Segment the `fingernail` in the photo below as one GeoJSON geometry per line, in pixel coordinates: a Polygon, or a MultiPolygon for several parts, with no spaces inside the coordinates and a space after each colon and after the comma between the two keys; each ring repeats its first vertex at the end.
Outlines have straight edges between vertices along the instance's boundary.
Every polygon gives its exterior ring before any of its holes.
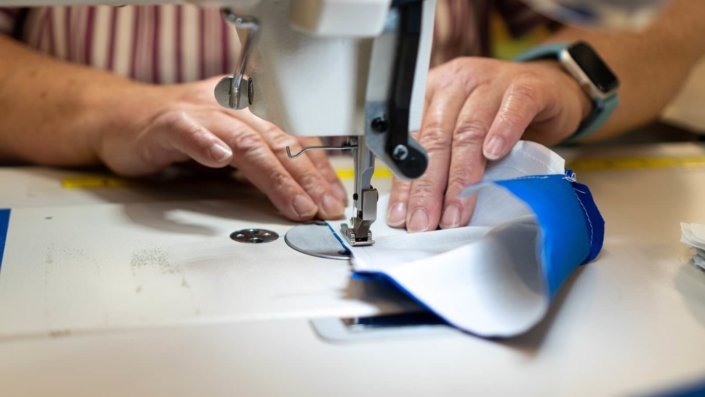
{"type": "Polygon", "coordinates": [[[333,217],[342,215],[344,211],[344,206],[342,202],[334,197],[330,194],[326,194],[323,198],[322,202],[322,206],[327,215],[333,217]]]}
{"type": "Polygon", "coordinates": [[[219,162],[227,159],[231,157],[233,153],[231,149],[221,144],[215,143],[210,149],[210,154],[212,158],[219,162]]]}
{"type": "Polygon", "coordinates": [[[345,188],[342,182],[337,182],[332,185],[335,194],[338,198],[340,200],[344,203],[347,203],[347,193],[345,188]]]}
{"type": "Polygon", "coordinates": [[[448,205],[444,210],[441,222],[441,228],[445,229],[454,228],[458,227],[460,220],[460,213],[459,208],[455,205],[448,205]]]}
{"type": "Polygon", "coordinates": [[[490,160],[495,160],[499,158],[503,149],[503,138],[496,136],[492,137],[486,146],[484,152],[485,157],[490,160]]]}
{"type": "Polygon", "coordinates": [[[407,230],[410,232],[422,232],[428,230],[428,222],[429,224],[428,216],[425,210],[421,209],[416,209],[412,214],[410,220],[407,225],[407,230]]]}
{"type": "Polygon", "coordinates": [[[301,195],[296,195],[293,201],[293,206],[298,215],[303,218],[309,218],[316,214],[318,209],[315,203],[309,198],[305,196],[301,195]]]}
{"type": "Polygon", "coordinates": [[[402,226],[405,222],[407,213],[406,204],[404,203],[397,203],[390,207],[387,213],[387,221],[388,225],[394,227],[398,227],[402,226]]]}

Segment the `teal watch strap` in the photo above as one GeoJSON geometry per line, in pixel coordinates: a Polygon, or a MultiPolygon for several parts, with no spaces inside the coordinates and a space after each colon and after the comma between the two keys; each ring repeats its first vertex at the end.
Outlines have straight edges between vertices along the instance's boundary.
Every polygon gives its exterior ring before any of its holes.
{"type": "Polygon", "coordinates": [[[615,94],[605,99],[597,99],[593,100],[594,108],[592,113],[582,122],[577,130],[573,135],[566,139],[563,143],[575,143],[582,139],[591,135],[597,131],[602,125],[604,125],[619,104],[619,98],[617,94],[615,94]]]}
{"type": "Polygon", "coordinates": [[[557,59],[561,51],[570,45],[570,43],[562,42],[556,42],[558,43],[553,43],[535,47],[529,49],[515,57],[512,61],[519,62],[523,62],[536,60],[543,59],[557,59]]]}
{"type": "MultiPolygon", "coordinates": [[[[619,104],[619,98],[616,93],[604,99],[600,98],[592,98],[594,108],[592,112],[580,125],[575,133],[562,143],[574,143],[595,133],[609,118],[619,104]]],[[[559,54],[571,44],[564,42],[558,42],[532,48],[520,54],[514,58],[514,62],[523,62],[544,59],[558,59],[559,54]]]]}

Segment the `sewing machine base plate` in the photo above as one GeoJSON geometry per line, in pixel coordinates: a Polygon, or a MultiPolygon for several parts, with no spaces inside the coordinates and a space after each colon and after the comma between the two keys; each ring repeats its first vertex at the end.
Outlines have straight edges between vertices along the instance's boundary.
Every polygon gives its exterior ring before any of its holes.
{"type": "Polygon", "coordinates": [[[336,238],[327,223],[321,221],[319,222],[297,225],[287,232],[285,236],[285,241],[290,248],[305,254],[322,258],[342,260],[350,260],[350,254],[336,238]]]}

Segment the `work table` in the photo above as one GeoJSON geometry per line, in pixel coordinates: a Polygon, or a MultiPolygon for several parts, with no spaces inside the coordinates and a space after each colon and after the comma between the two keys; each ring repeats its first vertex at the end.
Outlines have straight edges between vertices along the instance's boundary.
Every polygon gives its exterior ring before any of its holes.
{"type": "MultiPolygon", "coordinates": [[[[234,317],[204,316],[203,320],[176,325],[149,323],[93,332],[62,330],[0,338],[0,395],[91,395],[242,396],[501,395],[559,396],[636,395],[653,393],[705,379],[705,273],[688,262],[693,253],[680,242],[680,222],[705,222],[705,146],[690,144],[663,144],[626,148],[572,148],[559,151],[576,170],[579,181],[589,186],[607,223],[604,248],[597,260],[578,269],[562,288],[546,319],[526,335],[508,340],[488,340],[454,331],[336,343],[323,340],[313,331],[306,309],[296,313],[277,306],[279,315],[234,317]],[[588,163],[593,159],[611,160],[588,163]]],[[[262,213],[264,225],[284,231],[292,224],[277,217],[272,208],[248,185],[232,183],[180,181],[137,183],[81,171],[30,167],[0,168],[0,208],[73,210],[134,204],[173,203],[172,208],[190,202],[237,200],[256,207],[245,221],[234,215],[232,222],[258,225],[257,215],[262,213]]],[[[371,302],[368,306],[349,303],[350,314],[385,312],[384,305],[371,302]]],[[[391,181],[383,174],[372,183],[383,194],[389,191],[391,181]]],[[[301,263],[328,263],[293,252],[291,266],[301,263]]],[[[346,274],[342,261],[335,262],[335,277],[346,274]]],[[[348,159],[335,159],[336,169],[350,168],[348,159]]],[[[0,330],[11,321],[0,316],[0,330]]],[[[3,285],[4,268],[0,270],[0,289],[3,285]]]]}

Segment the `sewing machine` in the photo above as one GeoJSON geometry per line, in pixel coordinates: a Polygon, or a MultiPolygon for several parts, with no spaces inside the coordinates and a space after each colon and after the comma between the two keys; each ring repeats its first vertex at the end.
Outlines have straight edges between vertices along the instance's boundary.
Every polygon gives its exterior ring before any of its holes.
{"type": "MultiPolygon", "coordinates": [[[[411,180],[420,177],[427,168],[428,158],[425,151],[408,133],[420,128],[434,24],[435,0],[323,0],[314,2],[305,0],[221,0],[216,2],[224,6],[237,6],[237,11],[223,7],[223,17],[238,28],[242,43],[242,50],[233,75],[222,80],[215,88],[215,97],[222,106],[232,109],[248,108],[257,115],[272,122],[290,134],[301,136],[345,136],[350,138],[343,146],[308,147],[295,154],[286,149],[292,160],[307,150],[353,150],[355,162],[354,173],[353,209],[349,224],[342,224],[341,231],[351,246],[374,244],[370,226],[376,221],[378,192],[370,183],[377,157],[400,179],[411,180]]],[[[582,0],[527,0],[536,8],[568,22],[590,23],[612,27],[642,26],[653,16],[663,0],[588,1],[582,0]]],[[[33,5],[95,3],[87,0],[1,0],[0,5],[29,6],[33,5]]],[[[110,0],[101,4],[143,3],[139,0],[110,0]]]]}
{"type": "MultiPolygon", "coordinates": [[[[377,157],[399,178],[407,181],[417,178],[426,170],[428,158],[424,150],[408,133],[420,128],[434,24],[435,0],[325,0],[314,2],[303,0],[276,1],[266,0],[224,0],[220,4],[237,6],[239,10],[223,9],[224,18],[238,28],[241,36],[242,50],[233,75],[222,80],[215,88],[215,97],[222,106],[232,109],[250,108],[253,113],[272,122],[290,134],[301,136],[345,136],[350,138],[343,146],[305,147],[302,152],[294,154],[287,150],[291,159],[308,150],[353,150],[355,159],[354,172],[353,210],[350,223],[341,225],[341,233],[352,246],[374,244],[370,227],[377,217],[378,192],[370,183],[377,157]]],[[[646,23],[662,0],[592,1],[570,0],[529,0],[533,6],[566,20],[625,27],[646,23]]],[[[26,1],[4,0],[0,5],[23,5],[92,3],[88,0],[26,1]]],[[[106,3],[124,4],[121,0],[106,3]]]]}
{"type": "MultiPolygon", "coordinates": [[[[307,150],[354,150],[354,176],[353,209],[349,224],[342,224],[341,233],[352,246],[374,244],[370,226],[376,220],[378,192],[371,184],[376,156],[400,179],[411,180],[423,175],[429,160],[424,150],[408,133],[420,128],[434,22],[435,0],[384,0],[352,2],[325,1],[316,3],[292,0],[287,14],[285,4],[263,0],[252,8],[252,16],[240,16],[227,9],[223,11],[224,17],[236,26],[248,30],[234,75],[222,80],[215,89],[216,98],[223,107],[234,109],[249,108],[256,114],[276,124],[290,134],[302,136],[349,136],[349,142],[341,147],[329,146],[309,147],[294,155],[287,149],[289,157],[294,159],[307,150]],[[253,61],[254,67],[248,68],[254,46],[260,35],[260,63],[253,61]],[[320,75],[337,75],[335,85],[317,84],[320,75]],[[264,29],[259,21],[264,17],[269,23],[264,29]]],[[[621,29],[637,29],[648,23],[663,4],[663,0],[592,1],[577,0],[527,0],[532,7],[570,23],[590,24],[621,29]]],[[[315,255],[309,247],[300,247],[295,249],[315,255]]]]}
{"type": "Polygon", "coordinates": [[[354,170],[353,214],[349,223],[341,225],[341,232],[352,246],[374,244],[370,226],[376,220],[378,193],[371,183],[376,157],[383,161],[398,178],[409,180],[421,176],[427,167],[428,159],[424,149],[408,135],[410,131],[418,130],[420,125],[434,22],[435,0],[391,1],[386,0],[351,2],[326,1],[313,5],[309,2],[295,0],[290,3],[263,1],[251,8],[251,16],[241,16],[228,9],[223,10],[224,17],[238,27],[250,31],[245,37],[240,58],[233,76],[224,78],[215,89],[216,98],[222,106],[233,109],[249,108],[256,114],[276,124],[290,134],[302,136],[346,136],[350,139],[342,146],[308,147],[293,155],[287,147],[289,158],[294,159],[307,150],[353,150],[355,161],[354,170]],[[320,76],[326,76],[335,84],[325,84],[320,76]],[[259,51],[254,51],[255,42],[259,42],[259,51]]]}
{"type": "MultiPolygon", "coordinates": [[[[345,329],[359,337],[358,342],[332,343],[317,337],[309,319],[330,317],[354,319],[391,312],[393,299],[362,300],[344,285],[349,275],[344,264],[300,255],[277,244],[249,245],[230,242],[227,233],[240,227],[265,226],[283,233],[292,226],[258,208],[262,196],[249,197],[231,184],[217,184],[224,191],[215,198],[204,189],[126,187],[90,189],[90,179],[82,189],[76,171],[30,167],[0,169],[0,190],[3,205],[14,210],[0,286],[4,338],[0,344],[0,379],[4,395],[266,395],[270,396],[387,395],[631,395],[666,390],[702,376],[702,353],[697,343],[704,335],[703,276],[687,262],[691,253],[679,241],[678,221],[704,218],[701,204],[703,168],[581,172],[580,179],[591,186],[609,223],[604,255],[573,278],[546,322],[519,339],[503,342],[471,337],[448,328],[414,333],[378,327],[377,340],[366,341],[360,325],[349,321],[345,329]],[[613,194],[617,186],[631,195],[613,194]]],[[[272,95],[277,83],[261,76],[289,72],[259,70],[257,64],[270,58],[252,53],[247,76],[236,91],[249,106],[250,86],[254,86],[252,110],[281,125],[329,120],[342,136],[348,134],[335,118],[346,112],[327,113],[332,97],[310,99],[293,85],[334,95],[353,84],[347,78],[336,87],[321,87],[316,78],[290,82],[292,102],[283,101],[286,94],[272,95]],[[289,114],[283,111],[299,104],[298,99],[312,106],[289,114]],[[298,119],[299,111],[318,115],[318,119],[298,119]]],[[[562,153],[567,159],[604,157],[633,159],[705,156],[704,148],[694,145],[661,145],[626,151],[582,148],[562,153]]],[[[350,56],[335,60],[336,78],[355,70],[341,67],[359,53],[351,51],[350,56]]],[[[260,45],[266,44],[266,16],[262,14],[260,45]]],[[[374,180],[381,193],[389,190],[389,179],[374,180]]],[[[229,101],[237,86],[221,85],[229,101]]],[[[303,58],[301,69],[315,62],[317,58],[303,58]]],[[[306,40],[339,40],[307,35],[306,40]]],[[[296,56],[273,52],[269,57],[296,56]]]]}

